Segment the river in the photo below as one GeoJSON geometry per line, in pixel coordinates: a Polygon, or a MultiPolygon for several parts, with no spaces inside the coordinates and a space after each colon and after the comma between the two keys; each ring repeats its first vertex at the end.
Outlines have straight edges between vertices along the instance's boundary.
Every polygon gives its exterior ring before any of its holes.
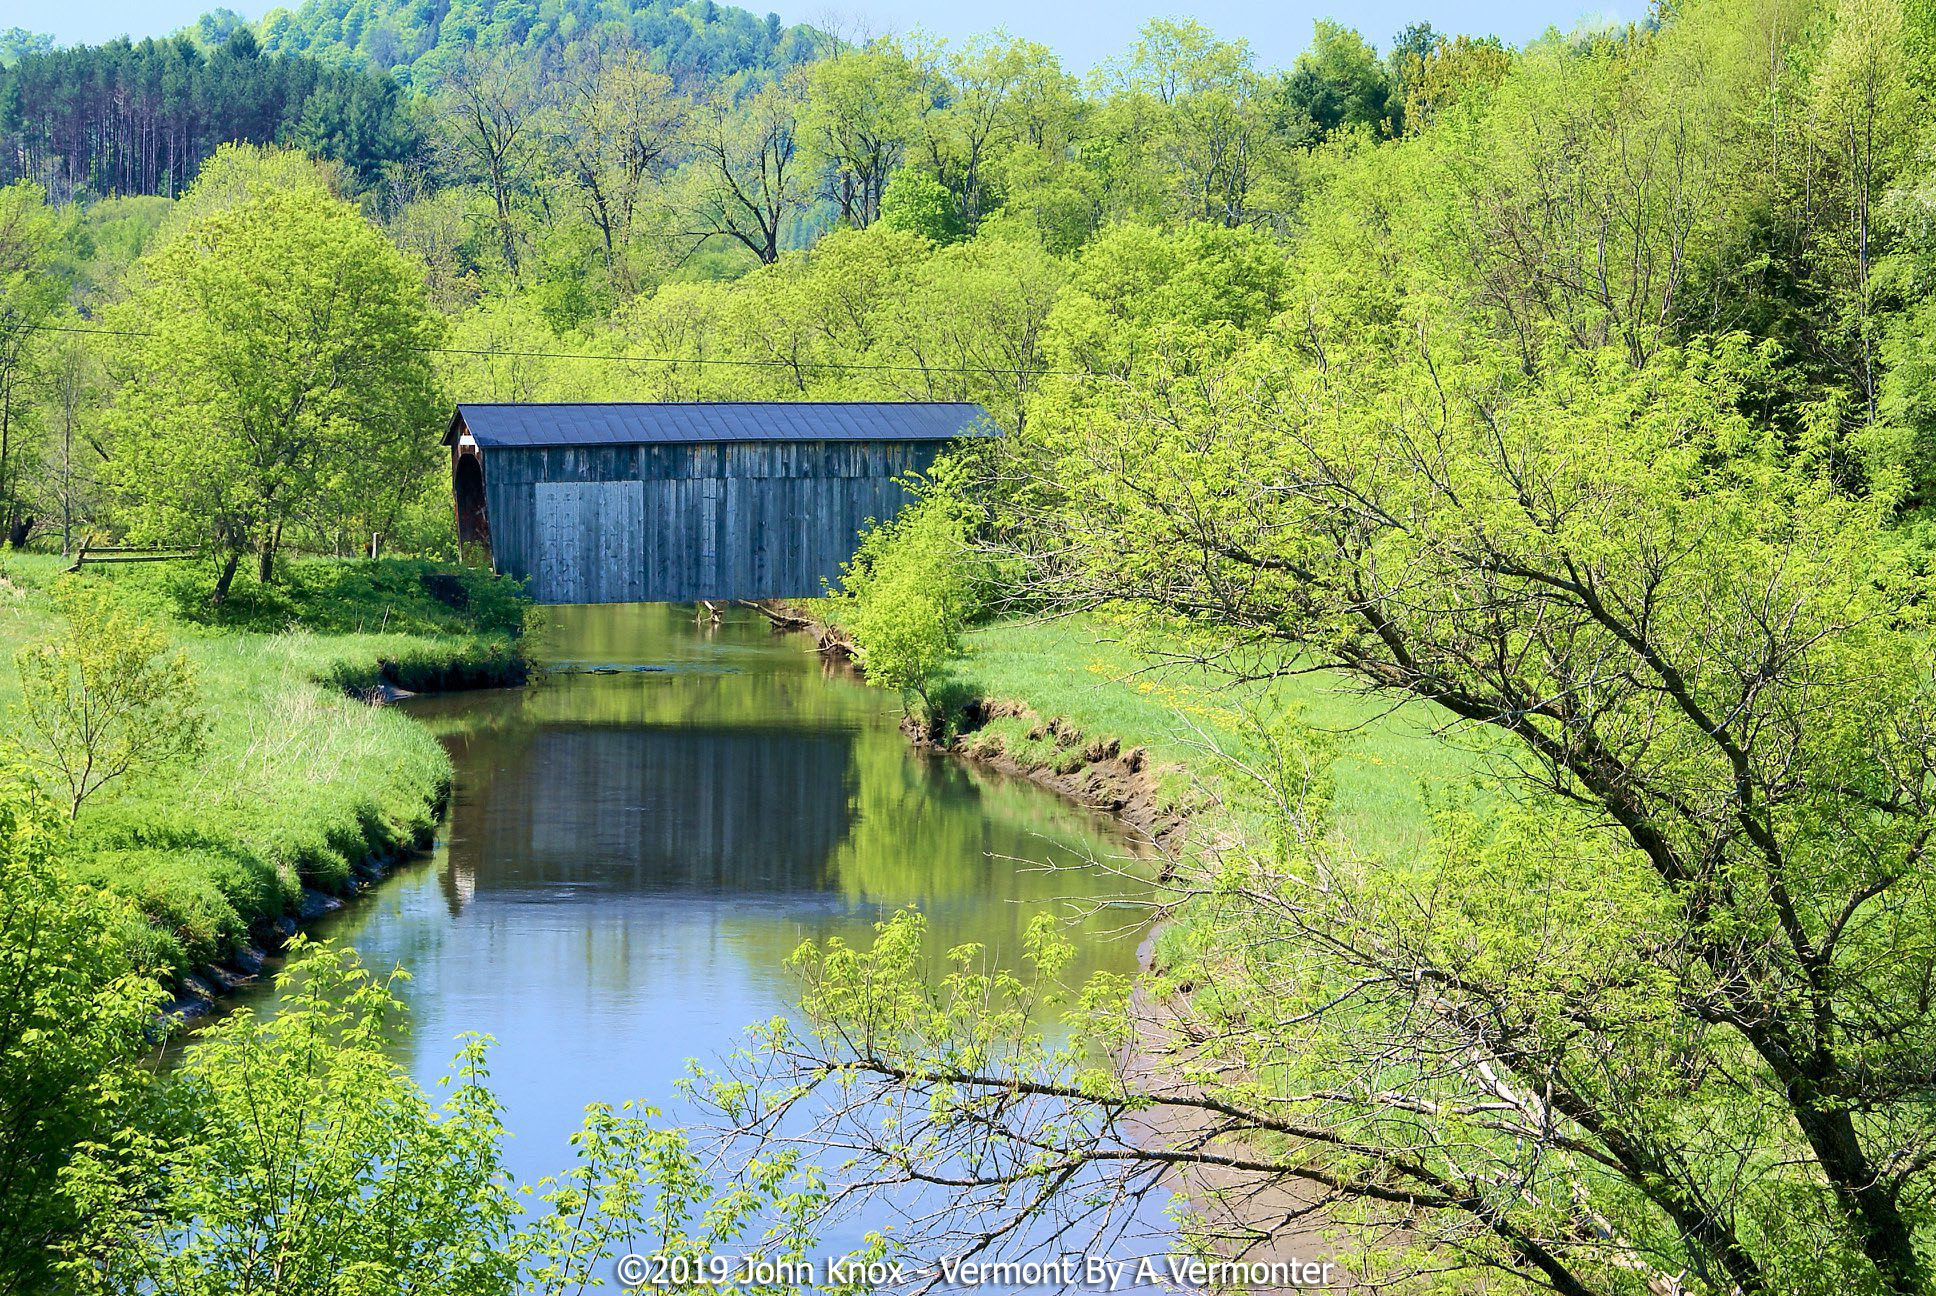
{"type": "Polygon", "coordinates": [[[420,1083],[435,1088],[463,1031],[490,1035],[492,1084],[505,1106],[508,1169],[527,1183],[565,1168],[585,1103],[637,1100],[673,1110],[687,1058],[712,1059],[738,1047],[747,1025],[795,1010],[797,986],[782,960],[805,939],[867,941],[874,922],[908,905],[926,913],[936,949],[979,941],[996,962],[1015,967],[1026,922],[1045,906],[1094,910],[1071,921],[1079,955],[1068,975],[1131,970],[1144,912],[1134,904],[1074,905],[1137,890],[1117,872],[1084,861],[1126,859],[1131,848],[1108,821],[1020,780],[914,749],[898,730],[899,702],[818,655],[807,636],[777,633],[758,615],[736,609],[711,626],[677,605],[547,609],[529,647],[541,669],[533,686],[417,699],[404,704],[445,742],[456,769],[453,803],[433,857],[405,869],[317,928],[315,936],[351,943],[372,967],[405,967],[411,1028],[395,1047],[420,1083]]]}

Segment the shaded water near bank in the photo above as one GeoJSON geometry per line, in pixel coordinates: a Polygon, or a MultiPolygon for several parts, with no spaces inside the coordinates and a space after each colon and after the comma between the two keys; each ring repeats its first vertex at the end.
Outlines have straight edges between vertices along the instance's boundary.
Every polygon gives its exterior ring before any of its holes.
{"type": "Polygon", "coordinates": [[[434,858],[401,872],[314,932],[353,945],[373,968],[406,967],[411,1029],[396,1045],[414,1076],[434,1087],[464,1031],[492,1035],[492,1085],[505,1105],[508,1169],[527,1182],[565,1168],[585,1103],[637,1100],[671,1108],[688,1058],[711,1059],[740,1045],[747,1025],[794,1010],[798,987],[782,962],[804,939],[868,941],[873,923],[907,905],[926,913],[936,949],[977,941],[1003,966],[1018,966],[1026,923],[1046,906],[1071,915],[1078,956],[1068,975],[1131,970],[1144,911],[1133,902],[1136,885],[1088,858],[1124,859],[1132,848],[1107,822],[1028,783],[914,749],[898,731],[899,703],[749,612],[704,626],[684,607],[553,608],[532,646],[543,671],[531,687],[420,699],[406,705],[445,741],[457,770],[453,804],[434,858]]]}

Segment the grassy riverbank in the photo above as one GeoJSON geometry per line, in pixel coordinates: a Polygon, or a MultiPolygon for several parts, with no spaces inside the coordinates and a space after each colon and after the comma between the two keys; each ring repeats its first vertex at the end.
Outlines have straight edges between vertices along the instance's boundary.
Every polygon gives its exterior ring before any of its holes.
{"type": "Polygon", "coordinates": [[[1095,617],[1074,617],[1045,622],[1005,622],[969,633],[964,655],[950,667],[946,692],[955,697],[1022,704],[1022,715],[1000,705],[961,741],[971,754],[1005,759],[1025,769],[1075,773],[1096,757],[1142,748],[1154,776],[1147,782],[1162,814],[1208,815],[1240,830],[1253,819],[1240,778],[1228,771],[1218,752],[1246,761],[1256,755],[1250,715],[1292,716],[1336,742],[1334,831],[1355,849],[1399,864],[1422,847],[1427,834],[1427,790],[1461,784],[1474,772],[1471,756],[1433,733],[1441,719],[1416,706],[1403,710],[1348,688],[1339,677],[1322,672],[1261,685],[1231,685],[1185,665],[1161,665],[1124,643],[1119,631],[1095,617]]]}
{"type": "Polygon", "coordinates": [[[51,634],[59,624],[51,596],[60,581],[100,581],[145,614],[165,624],[194,661],[211,727],[206,754],[194,763],[113,784],[85,805],[78,822],[74,869],[131,899],[148,921],[136,935],[160,965],[177,976],[223,957],[302,905],[304,889],[340,895],[363,861],[427,842],[449,785],[449,762],[432,736],[398,713],[364,704],[347,691],[388,683],[414,689],[490,682],[514,677],[520,669],[514,642],[523,609],[509,585],[486,574],[408,560],[294,562],[277,586],[240,585],[222,609],[207,606],[205,573],[186,567],[144,567],[65,575],[58,557],[0,554],[0,712],[12,705],[19,687],[11,659],[20,646],[51,634]]]}

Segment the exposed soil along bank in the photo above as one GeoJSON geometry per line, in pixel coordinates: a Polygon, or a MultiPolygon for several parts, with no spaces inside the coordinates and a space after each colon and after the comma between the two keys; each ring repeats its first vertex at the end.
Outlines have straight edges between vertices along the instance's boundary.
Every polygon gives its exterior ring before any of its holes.
{"type": "MultiPolygon", "coordinates": [[[[274,965],[294,935],[324,917],[336,912],[400,868],[428,858],[435,834],[427,832],[385,843],[353,865],[339,887],[302,886],[294,911],[252,921],[246,939],[221,959],[200,966],[176,978],[176,996],[163,1010],[165,1016],[189,1021],[212,1013],[222,998],[257,983],[274,965]]],[[[366,667],[344,668],[325,682],[370,705],[381,706],[424,693],[521,686],[529,677],[529,664],[516,644],[481,653],[457,653],[440,660],[433,654],[407,660],[382,659],[366,667]]],[[[450,788],[446,782],[424,806],[433,820],[441,820],[447,808],[450,788]]]]}
{"type": "Polygon", "coordinates": [[[911,717],[901,727],[916,744],[972,759],[1025,778],[1080,803],[1109,812],[1166,853],[1179,846],[1189,827],[1188,817],[1166,794],[1163,776],[1182,767],[1156,765],[1142,747],[1123,749],[1118,738],[1090,738],[1065,717],[1042,718],[1024,703],[1008,699],[975,700],[965,705],[940,734],[911,717]],[[1012,753],[1003,735],[988,728],[989,721],[1011,717],[1025,724],[1031,745],[1052,741],[1056,756],[1046,759],[1012,753]]]}
{"type": "MultiPolygon", "coordinates": [[[[1314,1184],[1229,1166],[1202,1165],[1174,1169],[1165,1178],[1171,1189],[1192,1205],[1213,1248],[1226,1259],[1257,1267],[1258,1272],[1304,1272],[1313,1261],[1322,1268],[1320,1282],[1289,1286],[1260,1283],[1245,1288],[1255,1292],[1375,1291],[1351,1272],[1325,1231],[1328,1223],[1324,1189],[1314,1184]]],[[[1201,1096],[1201,1087],[1179,1078],[1193,1065],[1201,1063],[1203,1027],[1195,1021],[1187,993],[1156,999],[1138,985],[1129,1000],[1134,1032],[1124,1060],[1130,1079],[1142,1093],[1179,1100],[1201,1096]]],[[[1137,1119],[1148,1145],[1202,1145],[1215,1118],[1180,1106],[1154,1108],[1137,1119]]],[[[1159,920],[1136,952],[1144,972],[1155,970],[1155,948],[1167,920],[1159,920]]],[[[1220,1150],[1241,1150],[1241,1145],[1223,1144],[1220,1150]]]]}

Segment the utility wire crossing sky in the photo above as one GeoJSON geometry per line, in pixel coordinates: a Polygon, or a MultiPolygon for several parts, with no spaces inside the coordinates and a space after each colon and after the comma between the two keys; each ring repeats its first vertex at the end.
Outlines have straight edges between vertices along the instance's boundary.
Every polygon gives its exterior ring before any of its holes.
{"type": "MultiPolygon", "coordinates": [[[[1055,377],[1087,381],[1104,381],[1114,376],[1098,372],[869,362],[662,356],[621,353],[597,353],[423,346],[402,348],[427,354],[456,355],[502,359],[545,359],[615,363],[682,365],[698,369],[710,367],[745,367],[912,373],[936,375],[966,375],[1040,378],[1055,377]]],[[[101,327],[33,324],[28,327],[52,333],[130,337],[153,336],[147,331],[101,327]]]]}

